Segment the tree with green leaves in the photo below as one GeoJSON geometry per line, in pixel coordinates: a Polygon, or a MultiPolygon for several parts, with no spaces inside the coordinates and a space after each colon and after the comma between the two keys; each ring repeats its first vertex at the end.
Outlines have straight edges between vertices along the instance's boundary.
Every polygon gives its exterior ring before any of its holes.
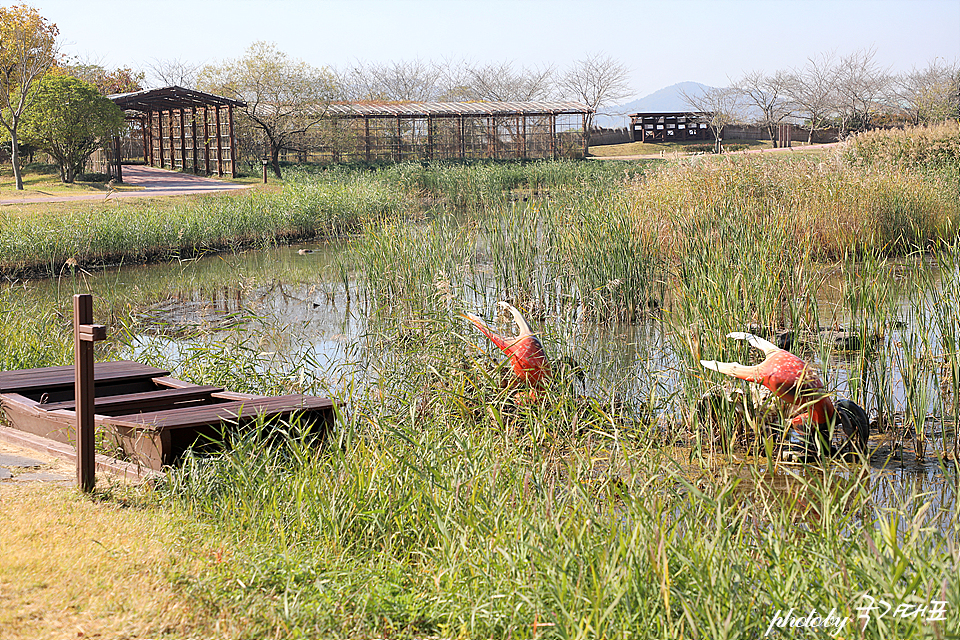
{"type": "Polygon", "coordinates": [[[24,190],[20,168],[20,144],[19,127],[35,96],[36,83],[56,62],[58,51],[57,38],[59,31],[55,24],[50,23],[33,8],[25,5],[16,5],[9,7],[0,7],[0,123],[9,137],[11,148],[11,159],[17,190],[24,190]]]}
{"type": "Polygon", "coordinates": [[[137,72],[128,67],[121,67],[110,70],[99,64],[84,62],[78,62],[60,67],[65,73],[97,87],[102,95],[109,95],[136,92],[142,90],[145,77],[144,72],[137,72]]]}
{"type": "Polygon", "coordinates": [[[321,122],[327,114],[327,105],[335,97],[336,84],[334,75],[329,70],[316,68],[302,61],[292,59],[277,49],[275,43],[255,42],[240,59],[227,61],[218,65],[209,65],[200,72],[198,83],[201,90],[234,98],[246,102],[243,114],[246,123],[260,130],[265,138],[267,154],[276,177],[281,178],[279,158],[281,150],[295,150],[294,143],[321,122]]]}
{"type": "Polygon", "coordinates": [[[119,133],[124,123],[123,113],[112,101],[102,96],[95,86],[70,76],[52,74],[45,77],[39,82],[34,103],[22,119],[23,139],[49,154],[59,164],[61,180],[65,183],[72,183],[78,175],[82,175],[84,164],[91,154],[102,145],[104,141],[119,133]]]}

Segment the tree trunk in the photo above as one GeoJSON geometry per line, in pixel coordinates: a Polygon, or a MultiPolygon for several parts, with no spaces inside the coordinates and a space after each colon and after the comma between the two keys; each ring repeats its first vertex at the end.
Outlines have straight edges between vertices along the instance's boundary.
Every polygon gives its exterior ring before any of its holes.
{"type": "Polygon", "coordinates": [[[279,179],[282,177],[281,173],[281,169],[279,163],[279,155],[280,149],[275,146],[271,151],[271,164],[276,178],[279,179]]]}
{"type": "Polygon", "coordinates": [[[23,181],[21,171],[19,164],[19,143],[16,129],[14,124],[14,129],[10,130],[11,138],[11,159],[13,170],[17,190],[24,190],[23,181]]]}

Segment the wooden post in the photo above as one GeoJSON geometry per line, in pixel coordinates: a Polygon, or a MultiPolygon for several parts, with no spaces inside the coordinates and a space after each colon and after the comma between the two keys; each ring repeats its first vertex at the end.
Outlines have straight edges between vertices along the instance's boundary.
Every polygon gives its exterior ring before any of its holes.
{"type": "Polygon", "coordinates": [[[400,115],[396,115],[396,129],[397,143],[395,159],[396,162],[400,162],[402,159],[402,135],[400,115]]]}
{"type": "Polygon", "coordinates": [[[234,127],[233,106],[231,103],[228,107],[229,133],[229,147],[231,171],[230,173],[232,178],[237,178],[236,152],[237,152],[236,146],[237,146],[234,134],[234,127]]]}
{"type": "Polygon", "coordinates": [[[153,112],[152,110],[148,112],[148,120],[149,124],[148,131],[149,138],[148,153],[148,157],[144,159],[151,167],[155,166],[153,124],[153,112]]]}
{"type": "Polygon", "coordinates": [[[554,160],[558,156],[556,128],[556,115],[549,115],[550,129],[550,135],[551,155],[554,160]]]}
{"type": "Polygon", "coordinates": [[[209,176],[211,174],[210,167],[210,147],[209,124],[209,106],[204,106],[203,111],[203,136],[204,140],[203,144],[205,164],[205,174],[209,176]]]}
{"type": "Polygon", "coordinates": [[[185,116],[182,106],[179,110],[180,138],[181,165],[180,170],[185,173],[187,169],[186,156],[185,125],[185,116]]]}
{"type": "Polygon", "coordinates": [[[171,108],[169,111],[168,109],[169,119],[168,123],[169,137],[170,163],[170,167],[172,170],[176,170],[175,155],[175,146],[176,146],[174,134],[175,119],[174,112],[171,108]]]}
{"type": "Polygon", "coordinates": [[[93,324],[92,296],[88,294],[76,294],[74,298],[75,376],[75,408],[77,424],[76,442],[77,456],[77,482],[82,491],[90,492],[95,487],[94,414],[95,392],[94,363],[94,342],[106,339],[106,326],[93,324]]]}
{"type": "Polygon", "coordinates": [[[146,115],[140,117],[139,121],[141,126],[141,131],[143,147],[143,160],[146,164],[148,157],[148,150],[147,146],[148,136],[146,122],[146,115]]]}
{"type": "Polygon", "coordinates": [[[223,168],[223,159],[222,136],[220,112],[221,108],[218,104],[215,113],[216,139],[217,149],[216,147],[217,155],[217,173],[220,178],[224,175],[223,168]]]}
{"type": "Polygon", "coordinates": [[[159,156],[159,167],[164,169],[164,148],[163,125],[163,111],[159,110],[157,113],[158,131],[157,143],[159,156]]]}
{"type": "Polygon", "coordinates": [[[197,132],[197,113],[196,108],[194,105],[191,109],[191,122],[192,144],[192,167],[194,175],[198,174],[198,155],[197,132]]]}
{"type": "Polygon", "coordinates": [[[371,149],[370,126],[370,120],[368,116],[364,116],[364,130],[365,158],[367,162],[371,162],[371,149]]]}
{"type": "Polygon", "coordinates": [[[115,178],[118,183],[123,183],[122,170],[122,161],[121,140],[119,136],[114,136],[114,145],[116,169],[115,178]]]}
{"type": "Polygon", "coordinates": [[[520,116],[521,122],[521,130],[520,134],[521,138],[521,158],[527,158],[527,115],[525,114],[520,116]]]}

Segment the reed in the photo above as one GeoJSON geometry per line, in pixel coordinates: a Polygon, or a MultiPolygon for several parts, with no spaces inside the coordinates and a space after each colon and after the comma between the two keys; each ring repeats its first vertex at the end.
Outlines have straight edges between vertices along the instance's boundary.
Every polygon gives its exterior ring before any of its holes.
{"type": "Polygon", "coordinates": [[[376,184],[357,179],[332,183],[288,181],[280,193],[257,191],[241,195],[213,196],[184,201],[124,200],[97,205],[90,210],[73,209],[57,214],[0,213],[0,271],[10,276],[41,273],[56,276],[67,263],[85,266],[123,262],[130,263],[189,258],[207,252],[254,246],[263,247],[291,241],[340,236],[354,232],[365,224],[376,224],[382,217],[395,216],[403,209],[400,194],[386,190],[376,184]]]}

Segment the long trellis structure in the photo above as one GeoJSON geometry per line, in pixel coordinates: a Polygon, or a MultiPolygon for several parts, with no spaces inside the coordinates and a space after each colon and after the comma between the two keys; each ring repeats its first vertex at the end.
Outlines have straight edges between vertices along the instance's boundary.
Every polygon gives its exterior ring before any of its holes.
{"type": "Polygon", "coordinates": [[[498,159],[580,157],[586,154],[585,121],[591,110],[583,105],[567,102],[433,102],[429,103],[383,102],[335,103],[324,106],[324,119],[294,143],[295,150],[286,152],[284,159],[304,162],[381,161],[492,158],[498,159]]]}
{"type": "Polygon", "coordinates": [[[107,96],[125,112],[128,122],[137,123],[124,139],[116,138],[109,152],[110,160],[107,170],[122,179],[121,161],[142,155],[143,161],[151,165],[198,174],[237,175],[237,146],[234,131],[234,107],[245,107],[244,102],[176,86],[107,96]]]}

